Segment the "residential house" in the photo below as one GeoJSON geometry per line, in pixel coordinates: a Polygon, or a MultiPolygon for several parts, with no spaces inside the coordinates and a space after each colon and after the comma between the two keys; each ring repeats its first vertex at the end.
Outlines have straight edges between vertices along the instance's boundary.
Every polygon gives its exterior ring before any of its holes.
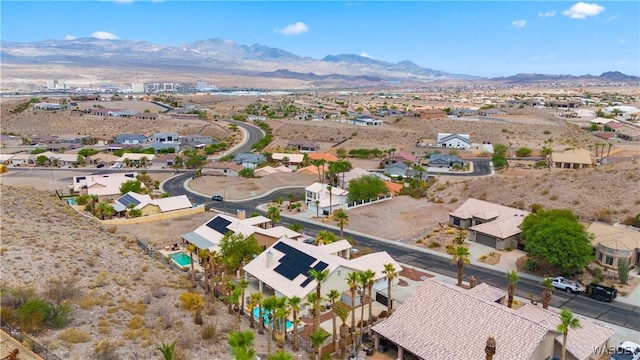
{"type": "Polygon", "coordinates": [[[187,135],[183,136],[180,136],[178,140],[181,145],[190,145],[196,148],[203,148],[210,144],[217,143],[217,140],[210,136],[198,135],[187,135]]]}
{"type": "Polygon", "coordinates": [[[33,156],[34,163],[38,157],[43,156],[47,157],[51,163],[57,164],[59,166],[66,166],[73,165],[77,164],[78,156],[77,154],[63,153],[55,153],[50,151],[46,151],[46,152],[34,155],[33,156]]]}
{"type": "Polygon", "coordinates": [[[567,109],[572,108],[576,108],[582,105],[582,102],[578,100],[547,100],[544,105],[547,107],[556,108],[562,108],[567,109]]]}
{"type": "Polygon", "coordinates": [[[460,228],[472,230],[468,240],[473,241],[502,250],[506,248],[523,248],[521,240],[521,231],[520,227],[525,217],[531,214],[526,211],[480,200],[473,198],[469,198],[453,212],[449,214],[449,223],[460,228]]]}
{"type": "Polygon", "coordinates": [[[11,159],[16,155],[14,154],[0,154],[0,164],[9,164],[11,163],[11,159]]]}
{"type": "Polygon", "coordinates": [[[503,116],[508,115],[510,114],[506,111],[499,109],[494,108],[490,108],[488,109],[481,109],[477,110],[478,115],[483,116],[503,116]]]}
{"type": "Polygon", "coordinates": [[[158,118],[158,114],[147,112],[139,112],[134,115],[134,118],[142,120],[155,120],[158,118]]]}
{"type": "Polygon", "coordinates": [[[15,136],[9,135],[0,134],[0,142],[2,146],[2,147],[6,147],[17,146],[23,145],[23,138],[19,136],[15,136]]]}
{"type": "Polygon", "coordinates": [[[347,120],[347,123],[360,126],[378,126],[383,125],[383,121],[372,117],[367,115],[359,115],[358,117],[351,119],[347,120]]]}
{"type": "Polygon", "coordinates": [[[155,199],[152,199],[148,194],[140,194],[133,192],[129,192],[116,199],[113,206],[115,211],[119,213],[124,212],[131,207],[136,210],[140,210],[143,216],[162,213],[183,209],[187,209],[193,207],[193,205],[186,195],[182,195],[155,199]]]}
{"type": "Polygon", "coordinates": [[[418,113],[420,117],[420,118],[427,119],[440,119],[447,118],[447,114],[445,111],[433,109],[429,110],[430,109],[426,109],[424,110],[419,110],[418,113]]]}
{"type": "Polygon", "coordinates": [[[331,154],[325,153],[319,153],[316,152],[312,153],[307,153],[307,157],[310,161],[317,160],[324,160],[328,163],[331,162],[335,162],[339,160],[336,156],[331,154]]]}
{"type": "Polygon", "coordinates": [[[124,153],[117,161],[122,163],[126,163],[128,162],[134,164],[140,164],[144,162],[152,162],[156,155],[152,154],[138,153],[124,153]]]}
{"type": "Polygon", "coordinates": [[[304,160],[305,154],[283,153],[273,153],[271,156],[272,159],[279,162],[284,165],[289,167],[295,170],[304,160]]]}
{"type": "Polygon", "coordinates": [[[262,154],[258,153],[240,153],[235,156],[233,160],[239,165],[240,165],[244,168],[255,169],[260,165],[266,161],[266,157],[262,154]]]}
{"type": "MultiPolygon", "coordinates": [[[[250,281],[258,280],[258,290],[262,293],[266,293],[265,287],[269,288],[277,297],[289,297],[296,296],[305,299],[308,294],[316,289],[317,284],[309,275],[309,270],[328,271],[329,275],[323,283],[321,296],[324,297],[331,290],[337,290],[344,295],[341,300],[345,303],[350,304],[349,289],[345,279],[351,272],[372,270],[375,274],[373,287],[374,291],[381,291],[387,288],[387,281],[384,272],[384,264],[392,264],[399,273],[403,268],[388,253],[384,252],[373,253],[349,259],[337,255],[344,252],[349,253],[351,245],[345,240],[325,245],[318,246],[287,238],[282,238],[256,257],[243,268],[249,276],[250,281]]],[[[358,296],[357,304],[361,303],[358,296]]]]}
{"type": "Polygon", "coordinates": [[[619,260],[625,259],[630,266],[640,265],[640,231],[607,224],[598,222],[592,222],[586,230],[586,231],[593,234],[592,245],[595,249],[595,260],[601,265],[610,269],[617,269],[619,265],[619,260]]]}
{"type": "MultiPolygon", "coordinates": [[[[112,173],[96,175],[73,176],[73,190],[81,195],[96,195],[100,201],[107,200],[113,200],[121,196],[120,189],[121,185],[127,181],[136,180],[137,172],[129,172],[125,173],[112,173]]],[[[142,182],[142,187],[145,187],[142,182]]]]}
{"type": "MultiPolygon", "coordinates": [[[[293,170],[283,165],[282,165],[275,168],[270,166],[266,166],[259,168],[254,171],[254,176],[258,177],[262,177],[273,174],[278,173],[286,173],[293,172],[293,170]]],[[[310,167],[307,167],[305,168],[299,169],[299,170],[295,172],[299,172],[310,167]]]]}
{"type": "Polygon", "coordinates": [[[79,145],[85,143],[92,138],[88,135],[83,136],[81,135],[60,135],[56,140],[56,142],[60,144],[71,145],[79,145]]]}
{"type": "Polygon", "coordinates": [[[372,175],[372,173],[364,169],[358,167],[354,167],[349,171],[344,173],[340,173],[336,175],[338,179],[338,186],[342,188],[347,189],[350,181],[357,178],[364,176],[368,176],[372,175]]]}
{"type": "Polygon", "coordinates": [[[92,155],[86,158],[86,162],[90,164],[96,164],[103,163],[108,166],[110,166],[117,161],[120,157],[111,154],[99,153],[98,154],[92,155]]]}
{"type": "Polygon", "coordinates": [[[319,213],[324,215],[328,215],[337,209],[340,208],[346,209],[348,202],[348,191],[337,187],[331,187],[329,191],[329,185],[322,183],[316,182],[305,188],[305,201],[308,211],[315,213],[319,213]]]}
{"type": "Polygon", "coordinates": [[[320,145],[313,141],[303,140],[292,140],[287,143],[287,148],[289,148],[303,152],[314,152],[320,149],[320,145]]]}
{"type": "Polygon", "coordinates": [[[66,105],[62,105],[58,103],[39,102],[31,106],[35,110],[54,111],[58,111],[64,109],[62,108],[66,109],[67,107],[66,105]]]}
{"type": "Polygon", "coordinates": [[[180,137],[177,133],[174,132],[170,133],[156,133],[151,136],[147,138],[147,142],[156,143],[174,143],[178,142],[180,137]]]}
{"type": "Polygon", "coordinates": [[[210,162],[205,164],[202,168],[202,174],[212,176],[230,176],[235,177],[239,176],[239,172],[244,168],[242,166],[232,162],[210,162]]]}
{"type": "Polygon", "coordinates": [[[442,133],[438,133],[437,140],[437,146],[440,147],[462,149],[467,149],[471,148],[472,144],[469,134],[456,134],[442,133]]]}
{"type": "Polygon", "coordinates": [[[455,155],[437,154],[431,154],[428,160],[428,167],[447,168],[461,168],[465,165],[464,161],[455,155]]]}
{"type": "Polygon", "coordinates": [[[227,233],[240,234],[245,238],[253,235],[260,246],[266,248],[272,245],[279,239],[285,237],[291,239],[296,239],[302,235],[283,226],[272,226],[271,221],[267,218],[263,216],[256,216],[247,218],[244,211],[238,211],[238,217],[222,214],[217,215],[193,231],[181,235],[183,241],[195,245],[198,249],[219,250],[220,242],[227,233]]]}
{"type": "Polygon", "coordinates": [[[402,162],[396,162],[384,166],[384,174],[392,178],[397,178],[401,177],[402,178],[410,176],[410,174],[408,174],[409,170],[413,171],[413,169],[406,164],[402,162]]]}
{"type": "Polygon", "coordinates": [[[640,141],[640,130],[626,126],[616,131],[617,135],[618,138],[629,141],[636,141],[634,142],[640,141]]]}
{"type": "Polygon", "coordinates": [[[28,153],[16,153],[10,160],[10,164],[14,166],[26,166],[30,164],[33,164],[33,155],[32,155],[28,153]]]}
{"type": "Polygon", "coordinates": [[[383,164],[384,165],[390,164],[398,162],[406,163],[411,164],[416,164],[418,160],[416,156],[408,152],[404,151],[399,151],[390,154],[384,159],[383,164]]]}
{"type": "Polygon", "coordinates": [[[267,119],[267,117],[266,116],[256,115],[249,115],[247,118],[248,121],[266,121],[267,119]]]}
{"type": "Polygon", "coordinates": [[[554,168],[577,169],[595,166],[596,161],[594,156],[591,152],[585,149],[575,149],[571,150],[568,150],[562,153],[554,152],[549,156],[547,161],[549,167],[554,168]]]}
{"type": "Polygon", "coordinates": [[[140,144],[146,141],[147,137],[141,134],[120,134],[119,136],[118,134],[114,140],[115,145],[116,144],[140,144]]]}
{"type": "MultiPolygon", "coordinates": [[[[555,312],[539,308],[531,304],[526,304],[515,310],[500,303],[506,294],[504,290],[482,284],[468,290],[457,286],[426,278],[413,293],[390,317],[372,326],[374,337],[374,348],[378,350],[382,339],[395,344],[398,349],[398,359],[412,358],[421,359],[481,359],[488,358],[484,352],[488,337],[495,339],[496,350],[492,360],[535,360],[559,358],[564,336],[556,330],[561,321],[560,316],[555,312]]],[[[579,319],[581,327],[569,330],[567,341],[567,359],[578,360],[595,359],[597,349],[606,348],[615,330],[584,317],[575,315],[579,319]]]]}
{"type": "Polygon", "coordinates": [[[159,154],[154,157],[151,162],[153,166],[162,167],[160,168],[172,167],[175,161],[176,157],[180,156],[179,155],[174,153],[170,153],[168,154],[159,154]]]}

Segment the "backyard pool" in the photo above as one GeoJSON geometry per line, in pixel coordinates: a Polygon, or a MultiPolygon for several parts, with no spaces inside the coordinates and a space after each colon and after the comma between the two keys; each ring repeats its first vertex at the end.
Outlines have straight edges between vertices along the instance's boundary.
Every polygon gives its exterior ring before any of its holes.
{"type": "Polygon", "coordinates": [[[168,255],[170,258],[181,267],[190,266],[191,262],[189,255],[188,255],[183,252],[179,252],[168,255]]]}
{"type": "MultiPolygon", "coordinates": [[[[263,310],[263,315],[265,327],[269,325],[268,312],[265,310],[263,310]]],[[[257,307],[253,309],[253,314],[255,319],[259,321],[259,315],[260,309],[261,308],[257,307]]],[[[291,321],[287,320],[286,323],[286,330],[289,331],[293,328],[293,325],[291,321]]]]}

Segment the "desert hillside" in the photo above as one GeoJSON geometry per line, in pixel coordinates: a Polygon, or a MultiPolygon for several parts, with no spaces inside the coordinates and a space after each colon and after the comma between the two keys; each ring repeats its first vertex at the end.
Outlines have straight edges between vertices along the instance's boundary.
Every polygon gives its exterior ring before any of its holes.
{"type": "MultiPolygon", "coordinates": [[[[71,322],[65,329],[44,331],[36,336],[60,358],[81,360],[96,358],[95,349],[102,349],[102,359],[157,358],[161,356],[155,349],[155,344],[176,342],[185,359],[229,358],[225,337],[233,322],[221,303],[217,302],[215,311],[208,301],[203,313],[204,323],[213,327],[212,339],[203,340],[203,327],[194,324],[193,314],[183,308],[180,301],[181,294],[192,290],[192,284],[183,273],[145,255],[137,245],[134,237],[114,227],[107,227],[80,215],[47,192],[28,187],[2,185],[0,205],[2,243],[1,250],[2,290],[31,288],[42,298],[52,284],[59,284],[59,288],[70,289],[71,297],[65,301],[72,307],[71,322]]],[[[265,352],[266,337],[257,335],[255,344],[259,352],[265,352]]],[[[8,320],[7,313],[3,312],[3,320],[8,320]]],[[[3,296],[3,305],[9,299],[3,296]]],[[[249,325],[243,321],[243,329],[249,325]]]]}
{"type": "Polygon", "coordinates": [[[566,169],[524,170],[517,169],[508,170],[491,177],[464,179],[443,176],[429,192],[446,203],[455,203],[460,204],[469,197],[473,197],[501,204],[529,209],[532,204],[540,204],[547,208],[569,208],[584,219],[598,219],[609,222],[622,221],[628,216],[640,213],[640,159],[584,169],[566,169]]]}

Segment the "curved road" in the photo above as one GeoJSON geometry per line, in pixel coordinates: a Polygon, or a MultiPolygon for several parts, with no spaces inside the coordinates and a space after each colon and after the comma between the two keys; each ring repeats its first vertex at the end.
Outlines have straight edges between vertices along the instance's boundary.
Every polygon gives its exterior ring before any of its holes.
{"type": "MultiPolygon", "coordinates": [[[[554,291],[551,306],[558,308],[567,308],[576,313],[610,323],[640,331],[640,307],[620,302],[607,303],[599,302],[582,295],[554,291]]],[[[346,234],[355,240],[359,245],[368,247],[375,251],[385,251],[398,261],[405,264],[453,278],[457,276],[456,266],[452,265],[448,257],[430,253],[419,248],[375,237],[375,234],[370,235],[344,230],[346,234]]],[[[195,193],[185,188],[186,181],[192,177],[195,172],[188,172],[168,179],[162,185],[163,190],[173,195],[185,194],[194,203],[204,204],[209,208],[232,213],[238,210],[245,210],[248,214],[256,211],[261,212],[257,207],[274,199],[292,194],[300,198],[304,196],[304,187],[297,187],[277,190],[261,197],[240,201],[229,201],[217,202],[211,201],[209,197],[195,193]]],[[[477,280],[505,290],[509,286],[504,272],[474,265],[467,265],[463,271],[466,277],[473,275],[477,280]]],[[[540,298],[543,288],[537,281],[526,278],[521,278],[516,287],[516,295],[528,299],[532,294],[535,299],[540,298]]],[[[250,139],[232,153],[251,151],[251,145],[264,135],[260,129],[241,122],[230,121],[246,129],[249,133],[250,139]]],[[[313,234],[331,227],[300,219],[294,219],[283,216],[281,223],[286,226],[296,222],[302,224],[306,232],[313,234]]],[[[476,160],[477,171],[489,174],[490,170],[489,160],[480,161],[476,160]]],[[[222,191],[211,191],[218,193],[222,191]]]]}

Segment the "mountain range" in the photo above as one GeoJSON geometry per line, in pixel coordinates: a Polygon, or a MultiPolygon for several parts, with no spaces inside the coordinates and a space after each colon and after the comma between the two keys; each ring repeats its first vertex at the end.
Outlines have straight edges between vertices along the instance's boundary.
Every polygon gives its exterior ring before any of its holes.
{"type": "Polygon", "coordinates": [[[62,64],[79,67],[103,67],[115,69],[132,68],[143,68],[148,71],[166,72],[169,67],[171,71],[184,73],[191,71],[243,76],[252,76],[270,79],[294,79],[313,87],[324,86],[375,86],[383,84],[415,84],[449,80],[458,81],[487,81],[503,83],[540,83],[573,82],[606,83],[615,82],[640,83],[640,77],[630,76],[617,72],[607,72],[598,76],[587,75],[581,76],[533,74],[518,74],[513,76],[489,79],[467,74],[453,74],[420,66],[408,60],[392,63],[353,54],[328,55],[321,59],[300,56],[285,50],[256,44],[248,46],[217,38],[209,39],[176,46],[164,46],[136,40],[108,40],[93,38],[79,38],[72,40],[47,40],[25,43],[0,41],[0,61],[4,64],[31,66],[35,65],[62,64]]]}

